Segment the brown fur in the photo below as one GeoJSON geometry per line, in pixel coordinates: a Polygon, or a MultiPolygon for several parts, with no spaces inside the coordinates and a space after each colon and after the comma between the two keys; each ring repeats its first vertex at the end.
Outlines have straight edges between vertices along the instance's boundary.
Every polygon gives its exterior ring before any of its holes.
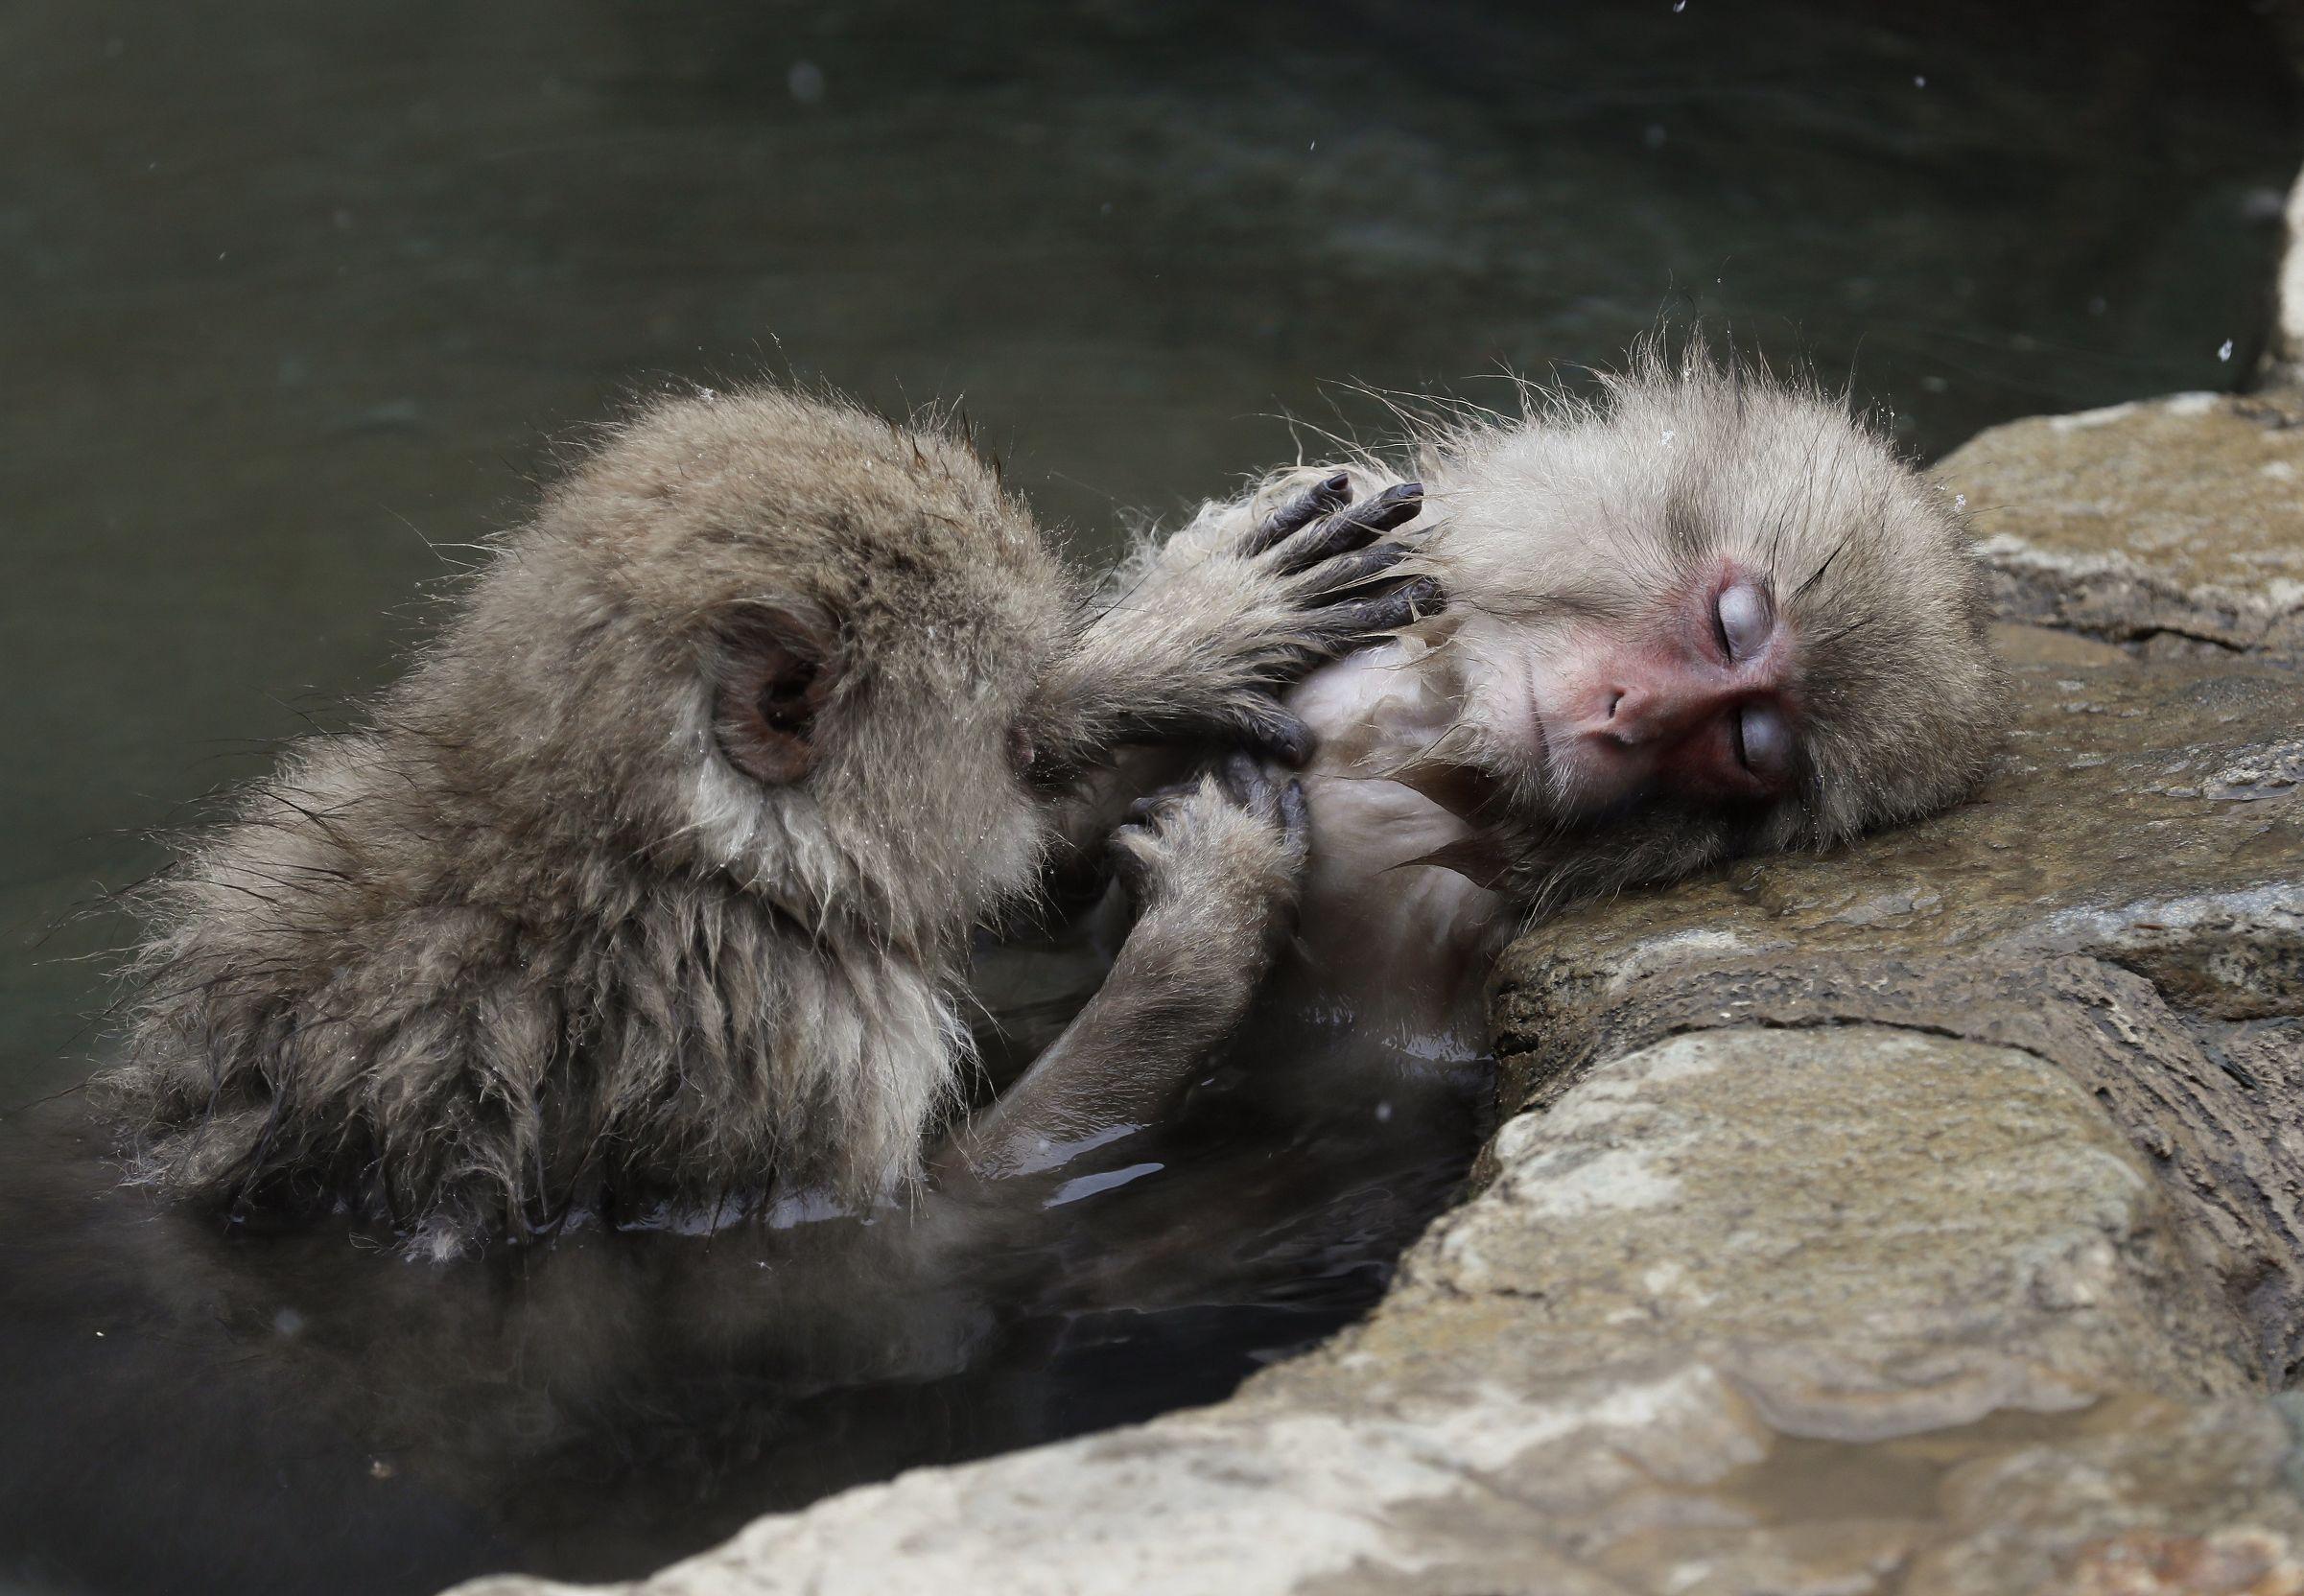
{"type": "Polygon", "coordinates": [[[1024,510],[960,439],[784,391],[661,402],[626,423],[492,553],[441,634],[352,732],[311,739],[143,897],[152,930],[137,965],[125,1064],[98,1086],[132,1131],[131,1176],[175,1196],[302,1210],[343,1203],[400,1224],[420,1250],[552,1227],[573,1209],[746,1203],[768,1191],[828,1186],[860,1202],[917,1172],[925,1134],[952,1111],[968,1052],[955,1000],[969,927],[1037,880],[1048,833],[1049,774],[1079,768],[1123,733],[1255,731],[1280,716],[1268,690],[1340,643],[1345,618],[1309,613],[1318,577],[1234,560],[1229,609],[1143,618],[1090,611],[1024,510]]]}

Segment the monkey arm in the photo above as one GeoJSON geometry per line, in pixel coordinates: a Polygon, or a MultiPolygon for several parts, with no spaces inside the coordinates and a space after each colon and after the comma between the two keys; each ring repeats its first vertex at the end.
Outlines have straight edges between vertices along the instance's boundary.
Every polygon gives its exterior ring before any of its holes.
{"type": "Polygon", "coordinates": [[[1301,787],[1276,785],[1244,756],[1177,793],[1146,801],[1142,820],[1115,833],[1113,857],[1142,909],[1099,993],[1008,1092],[960,1132],[932,1163],[940,1178],[994,1179],[1049,1171],[1120,1132],[1149,1123],[1163,1113],[1198,1065],[1237,1024],[1290,924],[1306,849],[1307,816],[1301,787]]]}
{"type": "Polygon", "coordinates": [[[1438,583],[1423,575],[1397,580],[1414,544],[1390,536],[1415,519],[1422,506],[1421,483],[1398,483],[1354,503],[1352,473],[1336,471],[1300,484],[1268,506],[1265,494],[1203,515],[1122,575],[1046,688],[1046,718],[1078,763],[1093,763],[1124,743],[1199,739],[1241,740],[1294,763],[1309,753],[1308,735],[1274,696],[1316,665],[1373,636],[1407,623],[1438,598],[1438,583]]]}

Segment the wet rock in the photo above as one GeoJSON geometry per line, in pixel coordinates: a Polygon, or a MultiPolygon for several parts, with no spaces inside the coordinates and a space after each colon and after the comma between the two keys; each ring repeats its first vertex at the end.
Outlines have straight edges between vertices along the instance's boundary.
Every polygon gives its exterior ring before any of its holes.
{"type": "Polygon", "coordinates": [[[2250,397],[2183,394],[2069,415],[2030,418],[1987,431],[1944,459],[1935,474],[1947,490],[1964,497],[1994,573],[1997,603],[2008,617],[2076,629],[2117,641],[2146,640],[2161,634],[2234,648],[2304,645],[2304,397],[2286,391],[2250,397]]]}
{"type": "Polygon", "coordinates": [[[1780,1031],[1747,1025],[1680,1036],[1614,1061],[1543,1113],[1520,1115],[1493,1141],[1497,1179],[1485,1198],[1445,1220],[1411,1259],[1402,1283],[1423,1305],[1408,1316],[1379,1312],[1353,1349],[1384,1368],[1419,1367],[1428,1382],[1440,1360],[1469,1350],[1467,1376],[1529,1388],[1559,1375],[1702,1351],[1775,1422],[1796,1432],[1863,1440],[1969,1422],[2002,1407],[2062,1408],[2111,1386],[2191,1396],[2246,1391],[2256,1382],[2255,1347],[2218,1283],[2191,1252],[2147,1156],[2125,1144],[2080,1084],[2030,1053],[1873,1025],[1780,1031]],[[1511,1334],[1488,1334],[1483,1299],[1510,1302],[1511,1334]]]}

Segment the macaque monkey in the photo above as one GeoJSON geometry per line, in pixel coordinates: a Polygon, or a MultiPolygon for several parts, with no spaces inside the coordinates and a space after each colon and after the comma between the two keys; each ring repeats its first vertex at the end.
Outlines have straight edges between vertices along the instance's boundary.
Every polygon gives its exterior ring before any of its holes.
{"type": "MultiPolygon", "coordinates": [[[[1303,753],[1304,731],[1272,695],[1316,662],[1413,619],[1430,580],[1386,581],[1408,546],[1377,539],[1415,510],[1403,497],[1252,526],[1150,593],[1094,615],[1023,507],[959,437],[780,390],[663,401],[636,415],[561,482],[465,587],[442,633],[349,733],[310,739],[142,897],[150,921],[125,1032],[127,1062],[98,1086],[130,1131],[130,1177],[166,1193],[243,1209],[351,1210],[393,1223],[413,1252],[448,1255],[490,1236],[546,1232],[573,1211],[741,1210],[766,1197],[821,1191],[862,1205],[909,1183],[962,1101],[969,1053],[959,998],[971,927],[1035,886],[1067,786],[1117,743],[1180,737],[1303,753]]],[[[1116,1116],[1140,1116],[1235,1020],[1288,922],[1304,850],[1303,796],[1237,759],[1143,817],[1119,842],[1141,914],[1106,992],[948,1158],[986,1173],[1047,1166],[1116,1116]]]]}
{"type": "MultiPolygon", "coordinates": [[[[1438,577],[1447,604],[1390,641],[1320,669],[1284,699],[1320,739],[1305,776],[1312,840],[1295,957],[1278,974],[1272,1009],[1352,1026],[1395,1055],[1469,1059],[1482,1050],[1484,980],[1500,943],[1530,917],[1572,901],[1672,879],[1740,853],[1820,847],[1946,806],[1983,776],[2004,716],[2005,681],[1987,646],[1981,574],[1957,510],[1838,400],[1690,351],[1676,363],[1652,344],[1589,405],[1550,396],[1520,418],[1459,417],[1424,428],[1413,463],[1422,493],[1412,570],[1438,577]]],[[[1276,473],[1234,502],[1211,505],[1130,573],[1135,592],[1154,603],[1165,579],[1197,583],[1260,520],[1397,492],[1402,472],[1366,457],[1276,473]]]]}

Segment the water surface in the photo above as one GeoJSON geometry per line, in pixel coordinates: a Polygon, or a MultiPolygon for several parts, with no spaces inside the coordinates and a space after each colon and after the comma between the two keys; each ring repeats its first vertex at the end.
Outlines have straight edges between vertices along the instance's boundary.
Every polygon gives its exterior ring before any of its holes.
{"type": "Polygon", "coordinates": [[[519,518],[559,438],[639,382],[725,382],[765,370],[818,376],[890,406],[958,395],[1024,491],[1093,559],[1134,513],[1165,514],[1294,451],[1304,427],[1381,425],[1379,409],[1344,385],[1503,395],[1488,373],[1607,362],[1660,314],[1698,314],[1879,404],[1921,455],[2009,416],[2237,381],[2261,345],[2278,196],[2299,157],[2296,98],[2246,6],[1938,4],[1879,11],[1796,0],[1472,4],[704,5],[16,1],[0,10],[0,516],[5,518],[0,879],[0,1573],[65,1589],[420,1589],[486,1567],[627,1573],[837,1486],[1205,1400],[1364,1308],[1476,1140],[1477,1103],[1450,1088],[1379,1121],[1380,1073],[1316,1112],[1273,1113],[1254,1075],[1334,1060],[1234,1061],[1180,1124],[1129,1154],[1151,1168],[996,1254],[876,1288],[832,1236],[579,1236],[553,1250],[428,1275],[337,1231],[230,1238],[112,1193],[68,1092],[99,1055],[109,917],[57,923],[165,857],[145,837],[384,677],[465,544],[519,518]]]}

